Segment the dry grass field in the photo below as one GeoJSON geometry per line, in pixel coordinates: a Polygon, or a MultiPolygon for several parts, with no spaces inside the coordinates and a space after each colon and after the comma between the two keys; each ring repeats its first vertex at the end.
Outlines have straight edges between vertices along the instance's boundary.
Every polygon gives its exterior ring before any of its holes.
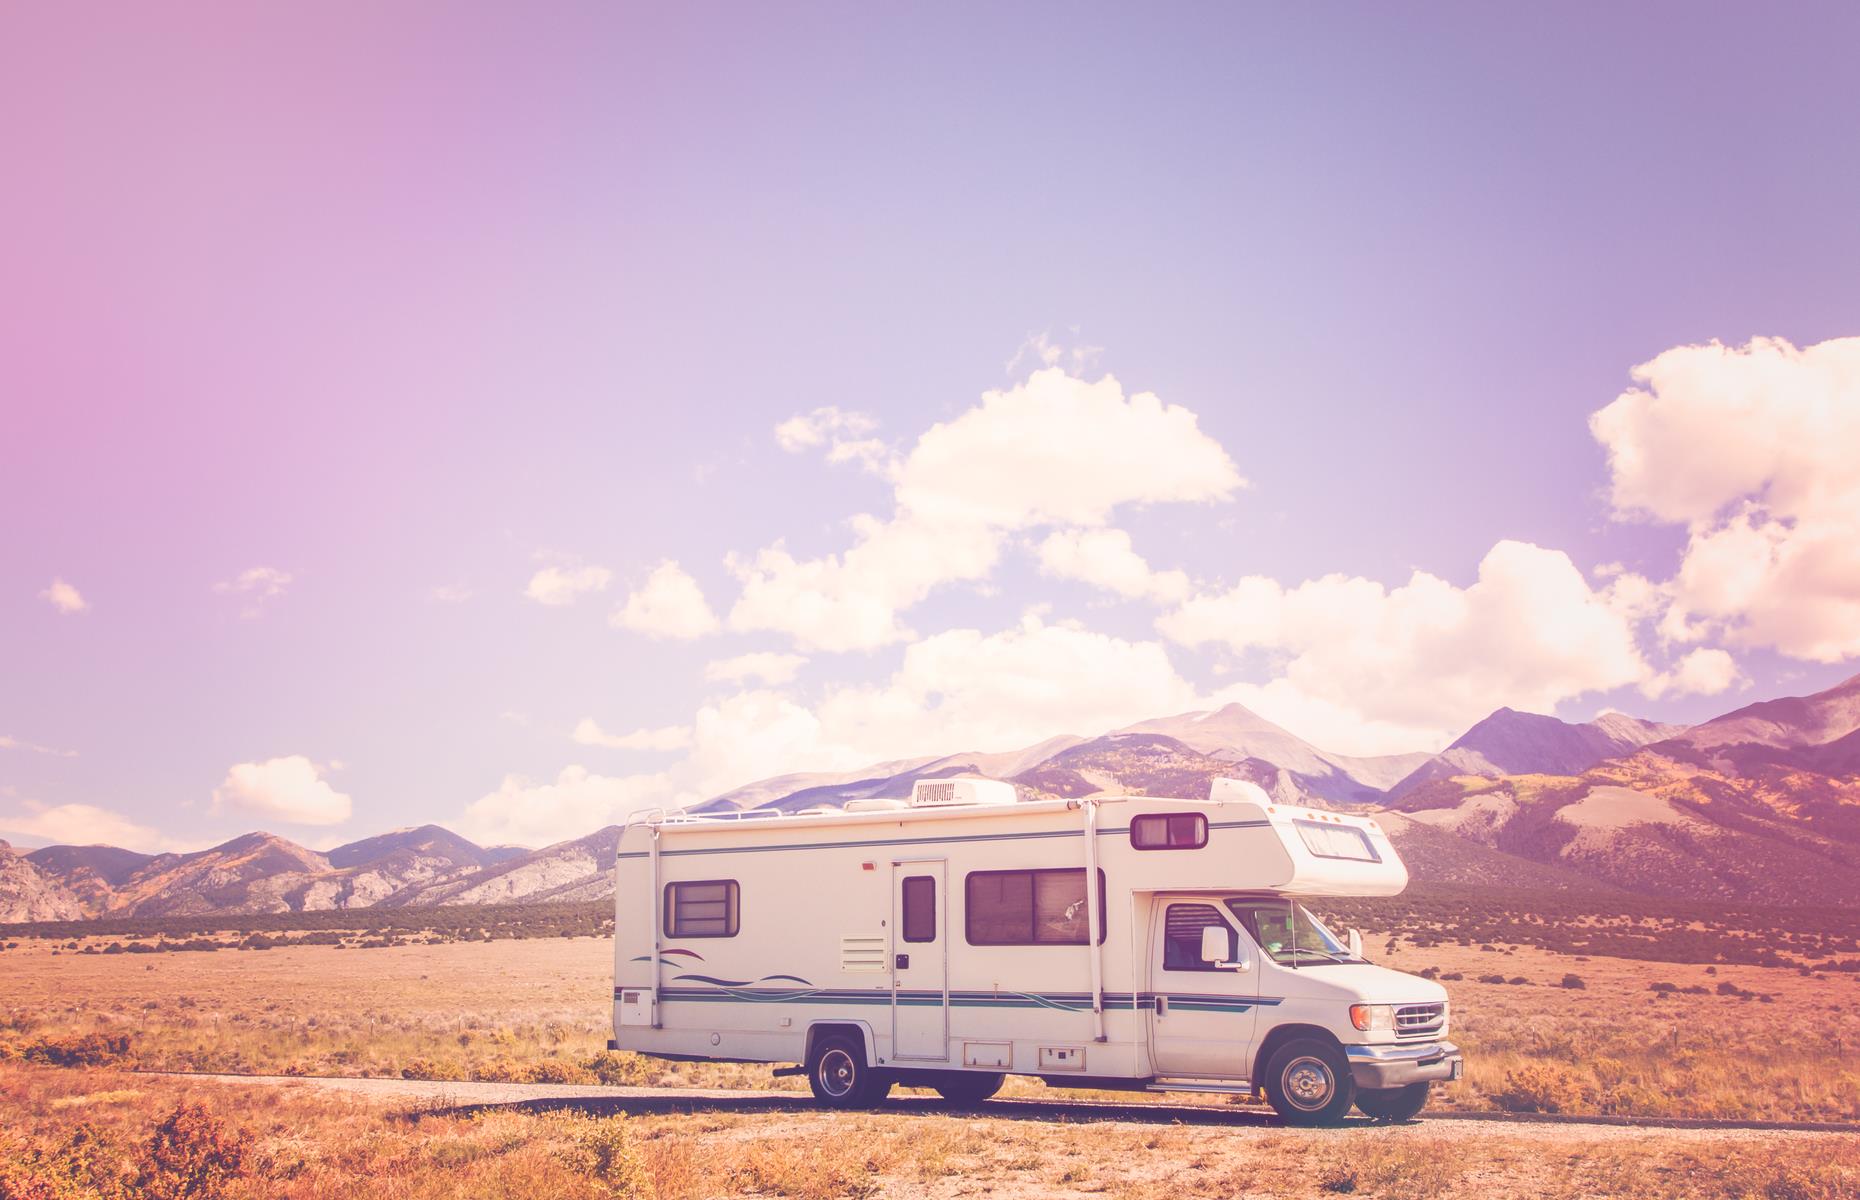
{"type": "MultiPolygon", "coordinates": [[[[21,938],[0,960],[0,1200],[113,1200],[117,1197],[732,1196],[1001,1196],[1754,1197],[1779,1200],[1860,1196],[1860,1150],[1851,1136],[1503,1126],[1449,1122],[1331,1131],[1085,1121],[1039,1122],[976,1114],[638,1114],[620,1119],[557,1114],[417,1115],[376,1101],[126,1074],[124,1069],[798,1089],[755,1066],[662,1063],[603,1051],[611,983],[608,941],[579,937],[407,944],[358,951],[315,945],[214,953],[86,954],[63,940],[21,938]]],[[[1454,1036],[1469,1052],[1469,1079],[1437,1093],[1436,1108],[1860,1121],[1860,978],[1781,967],[1679,964],[1563,954],[1524,945],[1389,945],[1384,934],[1371,943],[1372,958],[1446,979],[1455,1003],[1454,1036]]],[[[1009,1094],[1044,1094],[1037,1081],[1011,1081],[1009,1094]]]]}
{"type": "MultiPolygon", "coordinates": [[[[73,953],[68,942],[26,940],[0,958],[0,1060],[135,1065],[145,1069],[552,1082],[800,1088],[755,1066],[662,1063],[603,1051],[611,990],[608,942],[582,937],[405,945],[358,951],[311,945],[269,950],[115,956],[73,953]]],[[[1454,1002],[1453,1037],[1468,1051],[1468,1080],[1438,1093],[1438,1108],[1795,1120],[1860,1121],[1860,976],[1743,965],[1702,966],[1566,955],[1525,946],[1379,944],[1370,953],[1400,970],[1432,970],[1446,979],[1454,1002]]],[[[1038,1082],[1014,1082],[1020,1094],[1042,1091],[1038,1082]]]]}
{"type": "Polygon", "coordinates": [[[262,1088],[92,1070],[0,1065],[0,1196],[10,1200],[126,1200],[130,1196],[202,1200],[473,1197],[687,1200],[727,1197],[1096,1197],[1153,1200],[1356,1195],[1386,1200],[1608,1197],[1717,1200],[1846,1200],[1860,1187],[1860,1147],[1853,1138],[1810,1134],[1492,1126],[1460,1122],[1313,1131],[1092,1121],[1051,1123],[969,1113],[583,1115],[500,1111],[471,1116],[434,1114],[290,1086],[262,1088]]]}

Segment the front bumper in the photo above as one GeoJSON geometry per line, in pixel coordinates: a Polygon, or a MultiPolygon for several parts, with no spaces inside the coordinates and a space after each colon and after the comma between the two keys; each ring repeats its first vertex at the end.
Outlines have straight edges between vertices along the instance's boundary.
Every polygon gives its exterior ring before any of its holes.
{"type": "Polygon", "coordinates": [[[1410,1084],[1458,1079],[1463,1074],[1463,1059],[1457,1046],[1447,1041],[1417,1045],[1346,1046],[1345,1051],[1357,1087],[1367,1089],[1395,1088],[1410,1084]]]}

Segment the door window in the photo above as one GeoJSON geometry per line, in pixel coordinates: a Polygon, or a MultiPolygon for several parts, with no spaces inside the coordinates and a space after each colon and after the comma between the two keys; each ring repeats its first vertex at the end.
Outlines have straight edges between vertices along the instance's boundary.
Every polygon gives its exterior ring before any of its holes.
{"type": "Polygon", "coordinates": [[[909,876],[902,881],[902,937],[905,942],[914,943],[933,942],[936,938],[937,923],[936,914],[936,882],[933,876],[909,876]]]}
{"type": "Polygon", "coordinates": [[[1201,960],[1201,931],[1210,926],[1228,930],[1231,939],[1231,928],[1215,907],[1205,904],[1172,904],[1166,909],[1163,969],[1170,971],[1213,971],[1214,966],[1201,960]]]}

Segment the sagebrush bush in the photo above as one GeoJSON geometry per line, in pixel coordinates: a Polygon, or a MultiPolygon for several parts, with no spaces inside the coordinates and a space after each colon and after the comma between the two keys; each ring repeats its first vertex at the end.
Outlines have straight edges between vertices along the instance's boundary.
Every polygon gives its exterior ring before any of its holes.
{"type": "Polygon", "coordinates": [[[1588,1099],[1593,1090],[1583,1075],[1553,1062],[1527,1062],[1507,1072],[1503,1088],[1491,1098],[1503,1111],[1555,1113],[1574,1111],[1588,1099]]]}

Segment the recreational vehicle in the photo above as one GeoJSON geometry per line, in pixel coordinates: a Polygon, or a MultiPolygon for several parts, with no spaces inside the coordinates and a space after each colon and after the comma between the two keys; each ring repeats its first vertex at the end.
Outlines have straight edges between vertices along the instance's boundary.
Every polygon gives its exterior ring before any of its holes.
{"type": "Polygon", "coordinates": [[[823,1105],[875,1105],[897,1084],[931,1087],[956,1103],[986,1100],[1009,1073],[1036,1076],[1052,1086],[1262,1094],[1289,1123],[1334,1123],[1354,1105],[1373,1117],[1402,1120],[1421,1110],[1432,1082],[1460,1078],[1463,1060],[1448,1034],[1448,999],[1440,984],[1366,962],[1358,933],[1335,936],[1302,903],[1303,897],[1396,895],[1408,874],[1385,832],[1370,818],[1278,805],[1248,781],[1215,780],[1205,801],[1118,795],[1019,803],[1010,783],[956,777],[916,782],[909,799],[852,801],[843,808],[764,817],[645,813],[624,827],[617,851],[613,1047],[670,1059],[795,1064],[823,1105]]]}

